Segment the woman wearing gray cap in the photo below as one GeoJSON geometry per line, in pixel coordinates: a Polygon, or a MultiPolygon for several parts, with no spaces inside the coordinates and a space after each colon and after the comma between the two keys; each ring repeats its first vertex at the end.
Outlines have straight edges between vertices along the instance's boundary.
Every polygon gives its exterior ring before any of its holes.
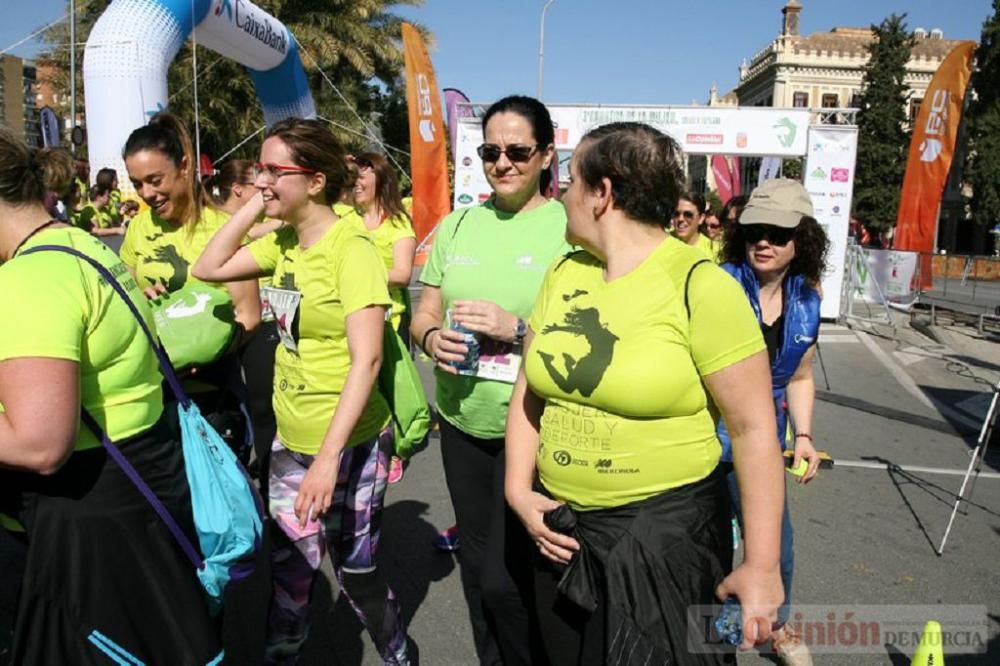
{"type": "MultiPolygon", "coordinates": [[[[776,179],[765,182],[753,192],[737,223],[727,229],[723,249],[723,268],[740,282],[758,318],[770,358],[779,444],[784,451],[790,419],[794,442],[793,469],[798,469],[801,460],[809,466],[798,479],[798,483],[807,483],[815,477],[819,463],[811,432],[815,392],[812,363],[820,322],[820,284],[829,244],[825,231],[813,217],[814,211],[810,196],[799,181],[776,179]]],[[[775,632],[774,647],[782,663],[797,666],[813,664],[807,646],[787,625],[793,572],[793,533],[786,501],[782,524],[781,569],[786,601],[777,614],[779,629],[775,632]]],[[[736,517],[742,522],[740,496],[735,474],[731,470],[727,476],[736,517]]],[[[732,464],[729,433],[720,419],[717,432],[723,445],[722,464],[732,464]]]]}

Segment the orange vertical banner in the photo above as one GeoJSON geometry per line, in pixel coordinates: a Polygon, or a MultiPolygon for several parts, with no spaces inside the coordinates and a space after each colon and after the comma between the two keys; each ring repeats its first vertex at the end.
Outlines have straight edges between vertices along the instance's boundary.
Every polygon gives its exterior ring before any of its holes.
{"type": "Polygon", "coordinates": [[[413,188],[413,201],[412,216],[418,242],[417,265],[424,265],[430,249],[430,235],[438,223],[451,209],[447,157],[446,135],[444,131],[440,97],[433,68],[421,35],[412,25],[404,22],[402,28],[407,86],[407,99],[411,153],[411,169],[413,188]]]}
{"type": "MultiPolygon", "coordinates": [[[[939,206],[953,159],[966,88],[969,82],[976,42],[967,41],[959,44],[949,53],[935,73],[924,97],[914,126],[897,216],[894,249],[931,253],[934,249],[939,206]]],[[[921,270],[921,287],[928,288],[932,285],[931,270],[921,270]]]]}

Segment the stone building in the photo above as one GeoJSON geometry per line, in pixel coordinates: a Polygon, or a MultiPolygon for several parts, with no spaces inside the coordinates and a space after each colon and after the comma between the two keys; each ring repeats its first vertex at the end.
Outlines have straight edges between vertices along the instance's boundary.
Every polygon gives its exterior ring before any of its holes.
{"type": "MultiPolygon", "coordinates": [[[[716,104],[737,104],[741,106],[760,106],[822,108],[856,108],[863,76],[863,68],[869,59],[868,47],[873,38],[870,28],[836,27],[828,32],[818,32],[803,36],[800,32],[800,18],[802,7],[798,0],[790,0],[782,10],[781,30],[776,38],[741,66],[739,83],[729,95],[714,100],[716,104]]],[[[948,53],[960,42],[946,39],[941,31],[918,28],[914,30],[916,42],[906,69],[905,83],[909,89],[908,119],[915,116],[932,76],[948,53]]]]}
{"type": "MultiPolygon", "coordinates": [[[[828,31],[803,35],[800,30],[802,6],[799,0],[789,0],[782,10],[780,32],[772,41],[739,67],[739,82],[733,90],[720,96],[714,85],[709,94],[709,105],[796,107],[816,109],[831,108],[858,108],[864,67],[870,57],[868,47],[874,37],[870,28],[835,27],[828,31]]],[[[927,30],[919,27],[913,30],[915,39],[904,81],[908,89],[906,116],[909,123],[915,119],[934,73],[947,55],[961,40],[947,40],[940,29],[927,30]]],[[[942,203],[939,246],[950,251],[979,251],[985,239],[973,225],[959,224],[968,218],[962,194],[961,171],[964,160],[964,150],[956,154],[942,203]]],[[[744,171],[745,186],[756,181],[752,160],[744,171]]]]}

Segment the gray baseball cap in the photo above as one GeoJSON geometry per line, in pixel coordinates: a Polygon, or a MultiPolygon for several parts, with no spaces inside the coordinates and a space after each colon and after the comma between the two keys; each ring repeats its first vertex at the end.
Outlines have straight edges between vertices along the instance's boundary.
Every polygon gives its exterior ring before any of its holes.
{"type": "Polygon", "coordinates": [[[798,226],[803,216],[814,217],[814,208],[809,194],[800,182],[788,179],[773,179],[765,182],[753,191],[739,219],[741,225],[765,224],[786,228],[794,228],[798,226]]]}

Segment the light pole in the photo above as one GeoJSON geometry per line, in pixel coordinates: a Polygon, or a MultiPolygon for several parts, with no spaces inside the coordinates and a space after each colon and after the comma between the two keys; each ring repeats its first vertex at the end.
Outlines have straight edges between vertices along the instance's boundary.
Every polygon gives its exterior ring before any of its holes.
{"type": "MultiPolygon", "coordinates": [[[[76,15],[75,0],[70,0],[69,4],[70,26],[70,97],[71,133],[76,128],[76,15]]],[[[76,144],[71,138],[70,144],[72,153],[75,157],[77,151],[76,144]]]]}
{"type": "Polygon", "coordinates": [[[544,6],[541,14],[540,29],[540,37],[538,82],[537,95],[540,101],[543,97],[543,71],[544,49],[544,35],[545,19],[546,13],[550,6],[556,0],[548,0],[544,6]]]}

